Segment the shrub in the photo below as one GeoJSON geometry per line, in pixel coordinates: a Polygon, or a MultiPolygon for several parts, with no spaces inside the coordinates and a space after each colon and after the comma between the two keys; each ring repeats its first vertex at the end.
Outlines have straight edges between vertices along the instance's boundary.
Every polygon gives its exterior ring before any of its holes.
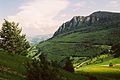
{"type": "Polygon", "coordinates": [[[46,58],[44,57],[46,56],[41,55],[40,57],[40,61],[38,60],[34,60],[30,63],[31,62],[27,63],[27,67],[26,67],[28,72],[27,75],[27,79],[30,80],[64,80],[65,78],[61,76],[61,75],[58,68],[54,67],[51,62],[48,62],[46,58]]]}
{"type": "Polygon", "coordinates": [[[110,62],[109,67],[112,67],[114,65],[111,63],[110,62]]]}

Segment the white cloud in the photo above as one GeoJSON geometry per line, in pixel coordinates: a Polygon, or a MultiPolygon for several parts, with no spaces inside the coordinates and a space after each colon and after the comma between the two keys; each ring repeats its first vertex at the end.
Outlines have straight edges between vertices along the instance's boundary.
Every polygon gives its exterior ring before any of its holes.
{"type": "Polygon", "coordinates": [[[77,11],[86,6],[86,1],[79,1],[79,2],[73,5],[73,9],[74,7],[73,11],[77,11]]]}
{"type": "Polygon", "coordinates": [[[23,32],[27,34],[28,35],[35,35],[50,34],[55,32],[55,31],[58,27],[59,21],[57,21],[53,19],[58,13],[66,8],[69,4],[68,0],[31,0],[31,1],[27,3],[20,7],[19,8],[20,10],[16,15],[12,16],[8,16],[8,19],[16,21],[20,23],[23,29],[23,32]]]}
{"type": "Polygon", "coordinates": [[[118,7],[119,6],[119,2],[117,0],[113,0],[109,2],[109,6],[107,7],[118,7]]]}
{"type": "Polygon", "coordinates": [[[116,12],[120,12],[120,3],[119,5],[120,1],[118,0],[110,0],[112,1],[108,1],[110,2],[106,5],[105,10],[116,12]]]}
{"type": "Polygon", "coordinates": [[[86,1],[80,1],[72,6],[74,6],[74,7],[78,8],[79,7],[80,8],[85,6],[86,5],[86,1]]]}
{"type": "Polygon", "coordinates": [[[80,1],[75,4],[73,4],[73,11],[75,16],[75,13],[79,15],[81,15],[85,16],[90,14],[96,11],[107,11],[116,12],[120,12],[120,0],[105,0],[107,1],[103,0],[98,1],[100,0],[90,0],[92,1],[88,0],[78,0],[80,1]]]}

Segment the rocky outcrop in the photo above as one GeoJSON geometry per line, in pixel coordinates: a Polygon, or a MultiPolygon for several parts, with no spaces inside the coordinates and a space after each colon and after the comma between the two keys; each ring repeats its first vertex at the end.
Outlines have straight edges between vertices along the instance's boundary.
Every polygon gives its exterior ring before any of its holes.
{"type": "Polygon", "coordinates": [[[57,36],[61,34],[64,34],[72,32],[79,30],[79,31],[82,30],[82,31],[88,29],[92,29],[94,26],[94,28],[98,26],[104,27],[112,24],[116,24],[120,23],[120,13],[107,12],[101,11],[97,11],[99,12],[95,12],[88,16],[77,16],[73,17],[70,21],[63,23],[56,32],[55,32],[53,37],[57,36]]]}

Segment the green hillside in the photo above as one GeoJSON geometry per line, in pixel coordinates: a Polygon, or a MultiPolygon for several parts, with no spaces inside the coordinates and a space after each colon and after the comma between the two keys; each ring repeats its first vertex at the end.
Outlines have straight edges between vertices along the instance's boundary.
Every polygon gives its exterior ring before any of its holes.
{"type": "Polygon", "coordinates": [[[72,33],[67,35],[63,35],[53,38],[52,41],[61,42],[61,43],[64,42],[72,42],[75,43],[73,42],[80,43],[94,44],[95,45],[96,44],[101,45],[99,44],[103,45],[101,44],[105,45],[103,44],[110,45],[120,43],[119,39],[120,41],[120,27],[116,27],[114,28],[110,28],[102,30],[89,32],[85,33],[79,32],[72,33]]]}
{"type": "Polygon", "coordinates": [[[0,80],[7,80],[5,79],[10,80],[25,80],[26,68],[25,67],[26,61],[29,61],[30,59],[25,57],[25,56],[16,55],[10,54],[6,52],[2,51],[0,51],[0,80]]]}
{"type": "Polygon", "coordinates": [[[63,60],[64,58],[69,56],[72,61],[73,65],[75,69],[75,73],[78,75],[86,76],[89,80],[120,80],[120,76],[119,78],[120,72],[120,58],[114,58],[114,57],[112,53],[113,52],[111,48],[115,45],[120,43],[120,24],[119,26],[120,18],[120,14],[104,12],[95,12],[89,16],[85,17],[84,18],[79,16],[77,17],[72,18],[71,20],[65,23],[57,30],[52,38],[48,40],[41,42],[37,45],[37,48],[40,52],[48,55],[48,59],[59,62],[63,60]],[[110,63],[114,65],[111,68],[109,65],[110,63]],[[90,17],[90,19],[89,20],[86,18],[90,17]]]}
{"type": "MultiPolygon", "coordinates": [[[[120,19],[120,14],[118,13],[104,12],[97,12],[85,17],[79,17],[81,16],[76,17],[65,23],[56,31],[52,38],[49,39],[41,42],[37,44],[30,48],[28,53],[27,54],[27,58],[26,56],[11,54],[1,49],[0,50],[0,80],[26,80],[26,75],[27,71],[25,66],[27,61],[31,61],[31,58],[34,59],[40,60],[40,55],[43,53],[45,57],[44,60],[48,61],[48,65],[49,64],[55,61],[55,66],[59,67],[60,73],[59,77],[60,76],[62,75],[65,80],[116,80],[120,80],[120,59],[119,55],[120,39],[120,23],[119,25],[120,19]],[[70,58],[70,63],[72,63],[74,65],[71,67],[75,69],[75,73],[71,73],[63,70],[66,65],[67,60],[64,59],[66,58],[70,58]],[[117,55],[117,58],[114,56],[117,55]]],[[[36,70],[36,71],[40,71],[34,74],[40,74],[38,73],[42,71],[36,70]]],[[[39,67],[40,69],[44,71],[45,70],[39,67]]],[[[34,73],[34,69],[32,67],[32,69],[34,73]]],[[[9,44],[7,47],[9,48],[9,44]]],[[[31,74],[35,76],[37,75],[31,74]]],[[[34,67],[37,69],[36,66],[34,67]]],[[[46,68],[45,69],[47,72],[46,68]]]]}
{"type": "MultiPolygon", "coordinates": [[[[26,62],[32,60],[24,56],[18,55],[16,55],[10,54],[4,51],[0,51],[0,80],[26,80],[26,74],[27,72],[25,66],[26,62]]],[[[73,73],[67,72],[63,70],[61,70],[61,74],[67,78],[69,79],[67,80],[84,80],[89,79],[85,76],[83,76],[76,73],[75,74],[73,73]]]]}
{"type": "Polygon", "coordinates": [[[116,58],[106,61],[102,62],[104,63],[94,64],[90,65],[78,68],[77,70],[76,68],[76,73],[80,74],[85,75],[93,76],[97,78],[97,80],[102,80],[100,79],[105,80],[120,80],[120,75],[119,77],[120,73],[120,58],[116,58]],[[113,64],[113,67],[109,67],[110,62],[111,63],[113,64]]]}
{"type": "Polygon", "coordinates": [[[87,33],[83,33],[79,32],[73,33],[66,35],[59,36],[43,42],[38,45],[37,48],[41,50],[42,52],[47,54],[50,55],[50,56],[52,60],[55,55],[56,61],[58,56],[58,60],[59,59],[60,59],[59,57],[64,58],[66,56],[74,56],[91,57],[95,56],[100,53],[104,51],[105,50],[110,49],[112,45],[119,43],[120,43],[120,34],[119,30],[120,32],[120,27],[117,28],[112,28],[104,30],[96,31],[87,33]],[[51,55],[52,53],[53,55],[51,55]]]}
{"type": "Polygon", "coordinates": [[[80,17],[82,16],[77,16],[73,17],[70,21],[67,22],[62,24],[58,30],[56,31],[51,39],[44,41],[38,44],[37,47],[40,51],[46,54],[48,54],[48,56],[50,59],[59,61],[63,59],[63,58],[67,56],[71,56],[88,57],[86,58],[94,57],[105,51],[110,49],[111,47],[112,46],[120,43],[120,24],[119,26],[120,19],[120,15],[119,13],[105,12],[97,11],[99,12],[95,12],[88,16],[80,17]]]}

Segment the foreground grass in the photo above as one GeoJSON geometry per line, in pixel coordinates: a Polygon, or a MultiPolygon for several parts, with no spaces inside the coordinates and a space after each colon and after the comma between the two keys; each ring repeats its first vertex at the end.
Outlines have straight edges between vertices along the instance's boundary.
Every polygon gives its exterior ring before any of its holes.
{"type": "MultiPolygon", "coordinates": [[[[110,60],[99,64],[94,64],[82,67],[79,68],[75,70],[75,73],[70,73],[63,70],[61,70],[62,75],[68,78],[68,80],[90,80],[91,75],[92,76],[97,78],[97,80],[120,80],[120,58],[115,58],[110,60]],[[109,63],[113,63],[114,65],[113,67],[109,67],[109,65],[108,67],[109,63]]],[[[25,62],[30,60],[32,59],[27,58],[24,56],[16,55],[12,55],[8,53],[1,51],[0,52],[0,80],[2,79],[3,80],[25,80],[25,78],[26,70],[24,64],[25,66],[25,62]]]]}
{"type": "Polygon", "coordinates": [[[88,80],[88,77],[84,76],[80,75],[82,74],[76,73],[72,73],[62,70],[61,69],[61,74],[64,76],[69,80],[88,80]]]}
{"type": "Polygon", "coordinates": [[[76,73],[81,74],[79,75],[93,76],[97,78],[97,80],[120,80],[120,65],[117,64],[120,64],[120,58],[116,58],[111,60],[98,64],[90,65],[83,67],[78,68],[80,69],[76,69],[76,73]],[[111,67],[108,66],[109,62],[113,62],[115,64],[113,65],[115,66],[111,67]]]}
{"type": "Polygon", "coordinates": [[[10,80],[24,80],[24,76],[26,73],[26,68],[25,67],[26,61],[29,61],[30,59],[25,57],[25,56],[16,55],[10,54],[6,52],[2,51],[0,51],[0,78],[4,78],[10,80]]]}
{"type": "MultiPolygon", "coordinates": [[[[24,56],[16,55],[12,55],[3,51],[0,51],[0,80],[26,80],[25,76],[26,72],[26,71],[25,65],[26,61],[32,60],[24,56]]],[[[61,74],[67,78],[69,79],[67,80],[86,80],[88,79],[84,76],[82,76],[76,73],[74,74],[75,73],[70,73],[63,70],[61,70],[61,74]]]]}
{"type": "Polygon", "coordinates": [[[3,80],[25,80],[25,78],[14,74],[12,74],[8,72],[6,72],[0,71],[0,80],[2,79],[3,80]]]}

